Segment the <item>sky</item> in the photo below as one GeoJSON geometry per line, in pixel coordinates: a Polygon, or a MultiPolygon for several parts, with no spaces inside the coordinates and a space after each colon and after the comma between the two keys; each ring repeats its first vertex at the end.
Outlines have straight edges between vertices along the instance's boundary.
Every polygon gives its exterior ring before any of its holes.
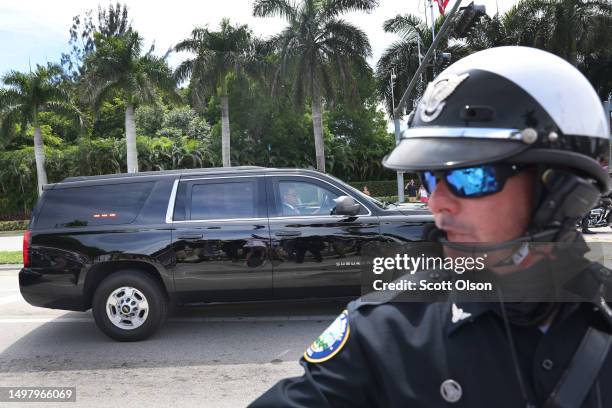
{"type": "MultiPolygon", "coordinates": [[[[60,61],[61,53],[68,51],[69,30],[74,15],[82,15],[89,9],[97,10],[98,6],[106,7],[111,3],[107,0],[3,0],[0,4],[0,76],[11,70],[26,71],[40,64],[60,61]]],[[[233,23],[248,24],[255,34],[264,38],[279,32],[285,25],[281,18],[257,18],[252,16],[253,0],[201,0],[197,1],[181,0],[164,1],[154,0],[123,0],[128,7],[133,26],[145,40],[145,50],[154,42],[157,53],[162,54],[181,40],[188,37],[194,26],[207,26],[216,30],[221,19],[226,16],[233,23]]],[[[429,13],[427,0],[380,0],[380,6],[371,13],[351,13],[343,17],[367,32],[374,53],[369,61],[372,66],[382,53],[397,37],[383,32],[382,25],[385,20],[399,14],[412,13],[423,17],[427,6],[427,17],[429,13]]],[[[476,4],[486,5],[488,14],[493,14],[498,10],[502,13],[511,7],[518,0],[477,0],[476,4]]],[[[171,54],[168,61],[172,67],[177,65],[188,55],[171,54]]],[[[437,7],[434,2],[434,13],[438,15],[437,7]]],[[[463,0],[463,5],[467,5],[470,0],[463,0]]],[[[455,3],[451,0],[448,9],[455,3]]]]}

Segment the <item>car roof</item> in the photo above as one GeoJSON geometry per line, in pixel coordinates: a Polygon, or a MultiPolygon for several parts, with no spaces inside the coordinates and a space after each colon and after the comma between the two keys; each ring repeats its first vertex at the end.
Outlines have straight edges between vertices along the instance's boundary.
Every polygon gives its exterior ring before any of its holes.
{"type": "Polygon", "coordinates": [[[169,176],[187,176],[210,175],[232,174],[245,173],[260,174],[264,173],[268,174],[281,172],[285,173],[289,172],[294,173],[308,173],[323,174],[314,170],[306,169],[291,169],[269,168],[258,166],[238,166],[234,167],[218,167],[208,168],[186,169],[172,170],[150,171],[134,173],[120,173],[90,176],[80,176],[68,177],[57,183],[44,186],[49,187],[66,183],[109,180],[116,180],[125,179],[125,181],[131,181],[135,178],[169,176]]]}

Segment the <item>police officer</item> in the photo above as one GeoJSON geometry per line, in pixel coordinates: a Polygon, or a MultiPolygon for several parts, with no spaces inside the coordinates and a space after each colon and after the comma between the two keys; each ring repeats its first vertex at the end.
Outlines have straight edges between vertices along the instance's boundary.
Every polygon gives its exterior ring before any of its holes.
{"type": "Polygon", "coordinates": [[[301,362],[305,372],[301,377],[282,380],[250,405],[256,407],[612,407],[612,353],[609,354],[612,313],[605,300],[611,271],[582,257],[584,253],[532,251],[538,241],[578,245],[583,242],[575,224],[608,189],[608,176],[596,160],[608,152],[608,126],[599,99],[587,80],[572,65],[545,51],[521,47],[501,47],[475,53],[451,65],[429,85],[400,143],[383,162],[390,169],[417,172],[430,194],[429,206],[434,216],[436,228],[428,236],[442,243],[446,253],[470,251],[478,247],[501,254],[489,268],[511,276],[520,273],[556,275],[567,268],[581,282],[581,302],[559,303],[537,299],[530,302],[455,302],[449,301],[425,303],[397,302],[392,298],[373,301],[355,300],[305,352],[301,362]]]}

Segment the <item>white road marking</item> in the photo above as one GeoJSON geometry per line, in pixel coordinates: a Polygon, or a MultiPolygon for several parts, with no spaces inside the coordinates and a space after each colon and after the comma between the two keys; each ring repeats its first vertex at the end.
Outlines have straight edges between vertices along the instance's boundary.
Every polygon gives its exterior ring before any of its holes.
{"type": "Polygon", "coordinates": [[[281,359],[281,357],[282,357],[291,351],[290,349],[287,349],[276,356],[275,359],[281,359]]]}
{"type": "Polygon", "coordinates": [[[16,294],[14,295],[0,297],[0,305],[3,305],[18,302],[24,302],[24,300],[21,295],[22,294],[16,294]]]}
{"type": "MultiPolygon", "coordinates": [[[[169,322],[184,323],[211,322],[266,322],[289,321],[323,321],[332,320],[337,316],[333,315],[323,315],[319,316],[280,316],[258,317],[213,317],[179,318],[172,318],[168,319],[169,322]]],[[[78,318],[50,317],[32,318],[28,317],[26,318],[18,316],[6,316],[0,319],[0,324],[27,323],[85,323],[94,322],[93,318],[89,317],[78,318]]]]}
{"type": "Polygon", "coordinates": [[[48,318],[0,318],[0,324],[27,323],[84,323],[93,322],[93,319],[89,318],[55,318],[52,317],[48,318]]]}

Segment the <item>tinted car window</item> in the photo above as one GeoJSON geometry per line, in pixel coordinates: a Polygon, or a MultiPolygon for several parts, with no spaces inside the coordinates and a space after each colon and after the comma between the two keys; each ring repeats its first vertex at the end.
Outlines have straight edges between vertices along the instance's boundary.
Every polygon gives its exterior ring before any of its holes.
{"type": "Polygon", "coordinates": [[[299,216],[310,215],[329,215],[331,211],[335,206],[334,199],[340,196],[332,191],[316,184],[304,181],[289,181],[279,181],[278,186],[280,201],[281,216],[291,216],[295,215],[299,216]]]}
{"type": "Polygon", "coordinates": [[[228,182],[197,184],[192,185],[191,193],[190,220],[218,219],[245,218],[257,218],[255,184],[252,180],[246,182],[228,182]]]}
{"type": "Polygon", "coordinates": [[[151,192],[154,182],[145,182],[141,183],[128,183],[67,188],[49,190],[44,193],[44,202],[35,227],[37,229],[127,224],[133,222],[141,209],[143,204],[151,192]]]}

